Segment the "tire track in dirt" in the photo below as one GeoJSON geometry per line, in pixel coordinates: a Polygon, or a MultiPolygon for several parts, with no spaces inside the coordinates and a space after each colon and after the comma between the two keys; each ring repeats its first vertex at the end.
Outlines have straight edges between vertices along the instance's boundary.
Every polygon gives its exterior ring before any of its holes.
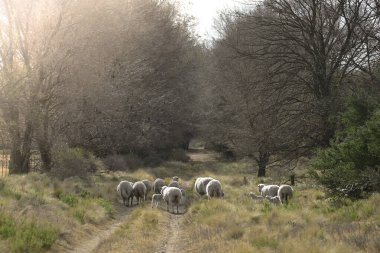
{"type": "Polygon", "coordinates": [[[166,250],[165,253],[174,253],[179,252],[179,246],[183,244],[182,243],[181,228],[184,220],[183,215],[171,215],[170,224],[170,235],[167,242],[166,246],[166,250]]]}
{"type": "Polygon", "coordinates": [[[76,247],[66,252],[71,253],[90,253],[94,251],[105,241],[115,233],[118,228],[124,224],[129,217],[129,216],[133,211],[136,207],[129,207],[124,211],[120,214],[119,214],[114,223],[107,226],[106,226],[99,231],[96,236],[92,237],[76,247]]]}
{"type": "Polygon", "coordinates": [[[182,213],[180,214],[168,214],[170,220],[167,229],[165,238],[163,238],[163,242],[162,245],[153,253],[175,253],[180,252],[180,248],[179,248],[182,244],[183,238],[181,235],[181,230],[183,225],[184,217],[182,213]]]}

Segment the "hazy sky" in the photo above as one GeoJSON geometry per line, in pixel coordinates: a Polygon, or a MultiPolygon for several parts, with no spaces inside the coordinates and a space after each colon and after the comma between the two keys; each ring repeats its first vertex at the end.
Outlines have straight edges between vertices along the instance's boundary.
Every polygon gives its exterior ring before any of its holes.
{"type": "Polygon", "coordinates": [[[183,9],[183,11],[195,17],[198,24],[196,27],[197,31],[202,38],[206,39],[215,34],[213,30],[214,18],[216,18],[219,10],[220,11],[227,8],[233,8],[242,4],[242,0],[178,0],[178,1],[183,9]]]}

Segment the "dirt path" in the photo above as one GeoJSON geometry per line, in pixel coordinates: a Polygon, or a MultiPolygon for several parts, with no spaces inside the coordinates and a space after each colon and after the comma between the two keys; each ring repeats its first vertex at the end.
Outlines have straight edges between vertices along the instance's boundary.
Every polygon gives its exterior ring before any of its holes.
{"type": "Polygon", "coordinates": [[[184,221],[184,217],[182,214],[176,215],[178,214],[168,214],[170,219],[170,222],[167,230],[168,232],[163,244],[161,246],[155,253],[173,253],[180,252],[180,245],[182,245],[183,238],[181,235],[181,229],[184,221]]]}
{"type": "Polygon", "coordinates": [[[125,210],[119,214],[114,223],[107,226],[103,228],[94,236],[89,239],[90,240],[85,241],[80,245],[69,251],[66,252],[71,253],[90,253],[94,251],[106,240],[115,233],[116,230],[125,223],[126,219],[128,219],[129,214],[136,208],[132,207],[130,208],[123,209],[125,210]]]}
{"type": "Polygon", "coordinates": [[[180,233],[183,221],[183,215],[171,215],[170,225],[169,228],[171,232],[166,246],[166,253],[173,253],[178,252],[178,247],[182,244],[181,239],[182,241],[181,233],[180,233]]]}

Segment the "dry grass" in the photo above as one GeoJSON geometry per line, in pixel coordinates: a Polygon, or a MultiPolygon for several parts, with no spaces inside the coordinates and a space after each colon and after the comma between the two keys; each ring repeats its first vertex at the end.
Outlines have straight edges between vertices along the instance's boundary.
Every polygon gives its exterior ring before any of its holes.
{"type": "Polygon", "coordinates": [[[153,209],[144,207],[138,207],[128,219],[128,221],[122,226],[107,240],[102,243],[94,253],[101,253],[110,252],[117,253],[121,252],[136,253],[150,253],[154,252],[161,247],[164,240],[167,227],[169,223],[169,215],[166,213],[157,209],[153,209]]]}
{"type": "MultiPolygon", "coordinates": [[[[187,187],[187,212],[182,216],[181,237],[186,238],[178,245],[178,252],[339,252],[380,252],[380,208],[380,194],[374,194],[368,199],[355,202],[343,200],[338,205],[325,197],[322,189],[311,184],[298,184],[295,188],[295,195],[288,206],[274,206],[265,201],[258,204],[244,194],[252,191],[257,192],[258,179],[252,175],[252,165],[247,163],[194,162],[186,164],[175,162],[166,163],[157,169],[139,170],[132,173],[119,172],[109,173],[99,173],[86,180],[74,177],[61,181],[36,173],[8,177],[0,179],[0,206],[14,218],[27,217],[39,222],[45,221],[54,229],[58,230],[58,238],[50,252],[62,252],[89,239],[109,225],[115,223],[115,218],[122,217],[128,209],[123,207],[115,192],[119,180],[135,181],[145,179],[153,180],[157,175],[169,181],[174,174],[181,178],[180,184],[187,187]],[[225,198],[210,200],[200,198],[192,192],[192,186],[196,176],[211,176],[220,180],[224,186],[225,198]],[[243,185],[244,177],[248,178],[248,183],[243,185]]],[[[96,252],[159,252],[166,242],[171,216],[162,209],[150,209],[149,201],[146,204],[134,209],[119,229],[99,246],[96,252]]],[[[0,241],[0,252],[10,252],[9,241],[4,239],[0,241]]],[[[264,178],[260,182],[273,182],[277,183],[278,179],[264,178]]]]}
{"type": "Polygon", "coordinates": [[[295,187],[296,194],[289,205],[275,206],[266,201],[257,203],[244,195],[245,193],[256,190],[257,180],[251,181],[249,185],[241,185],[241,175],[229,176],[210,174],[224,183],[226,195],[225,199],[216,199],[209,201],[203,199],[193,203],[185,217],[187,221],[183,231],[189,242],[182,247],[181,252],[296,252],[380,252],[380,231],[379,227],[380,221],[380,194],[375,194],[368,199],[355,202],[346,201],[339,207],[335,207],[325,199],[321,189],[315,188],[310,188],[305,185],[300,185],[295,187]]]}
{"type": "MultiPolygon", "coordinates": [[[[141,170],[132,174],[120,173],[100,173],[84,180],[75,176],[62,181],[43,174],[35,173],[31,173],[27,175],[11,175],[0,179],[0,206],[3,212],[9,213],[13,219],[19,219],[23,217],[34,221],[47,223],[58,232],[58,238],[55,244],[50,251],[53,252],[61,252],[81,243],[85,240],[90,238],[100,230],[105,227],[115,222],[115,218],[126,210],[121,204],[121,200],[117,199],[116,187],[120,180],[128,179],[135,182],[141,178],[150,178],[152,176],[141,170]]],[[[13,252],[9,246],[10,242],[0,235],[0,252],[13,252]]]]}

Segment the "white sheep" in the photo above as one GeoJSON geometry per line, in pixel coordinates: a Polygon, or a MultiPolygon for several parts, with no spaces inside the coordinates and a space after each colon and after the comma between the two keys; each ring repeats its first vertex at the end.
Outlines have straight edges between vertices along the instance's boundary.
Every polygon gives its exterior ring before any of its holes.
{"type": "Polygon", "coordinates": [[[161,193],[161,189],[165,184],[164,180],[160,178],[158,178],[154,181],[153,185],[153,189],[154,193],[159,194],[161,193]]]}
{"type": "Polygon", "coordinates": [[[280,204],[282,203],[280,197],[278,196],[270,197],[272,196],[266,196],[265,198],[267,199],[272,203],[276,205],[280,204]]]}
{"type": "Polygon", "coordinates": [[[198,177],[195,182],[195,187],[194,187],[196,192],[201,195],[201,196],[206,194],[206,190],[207,184],[214,178],[208,177],[198,177]]]}
{"type": "Polygon", "coordinates": [[[260,195],[256,195],[255,193],[251,192],[250,191],[247,195],[251,197],[253,200],[257,201],[261,201],[265,198],[264,197],[260,195]]]}
{"type": "Polygon", "coordinates": [[[179,212],[179,205],[182,199],[182,194],[180,189],[176,187],[163,187],[162,192],[163,198],[164,200],[167,204],[167,211],[169,211],[169,205],[172,205],[173,214],[174,212],[174,204],[177,208],[177,215],[179,212]]]}
{"type": "Polygon", "coordinates": [[[269,196],[272,197],[277,196],[279,187],[278,185],[268,185],[260,184],[258,185],[259,191],[263,197],[269,196]]]}
{"type": "Polygon", "coordinates": [[[161,194],[153,194],[152,197],[152,201],[151,205],[152,209],[155,204],[156,209],[157,208],[160,201],[163,200],[163,195],[161,194]]]}
{"type": "Polygon", "coordinates": [[[160,194],[163,194],[163,191],[169,186],[163,186],[161,189],[160,194]]]}
{"type": "Polygon", "coordinates": [[[181,188],[180,189],[183,197],[185,197],[186,193],[185,194],[185,189],[181,188]]]}
{"type": "Polygon", "coordinates": [[[133,184],[133,193],[136,198],[138,205],[143,199],[145,202],[146,190],[147,190],[145,185],[142,181],[138,181],[133,184]]]}
{"type": "Polygon", "coordinates": [[[178,181],[173,181],[169,183],[168,187],[175,187],[179,188],[180,187],[178,181]]]}
{"type": "Polygon", "coordinates": [[[278,192],[278,196],[282,204],[283,203],[285,202],[288,203],[288,200],[293,197],[293,188],[289,185],[281,185],[279,188],[278,192]]]}
{"type": "Polygon", "coordinates": [[[172,179],[172,181],[180,182],[179,181],[179,177],[178,176],[174,176],[172,179]]]}
{"type": "Polygon", "coordinates": [[[152,186],[149,180],[145,179],[141,181],[145,184],[146,188],[146,191],[145,200],[147,196],[150,191],[151,191],[152,187],[152,186]]]}
{"type": "Polygon", "coordinates": [[[131,206],[133,202],[133,189],[130,182],[126,181],[121,181],[117,187],[117,191],[120,196],[121,196],[123,200],[123,204],[126,206],[130,206],[129,202],[130,202],[131,199],[131,206]]]}
{"type": "Polygon", "coordinates": [[[215,197],[223,197],[224,195],[224,193],[222,189],[222,185],[221,185],[220,181],[214,179],[210,181],[209,182],[206,187],[206,194],[208,197],[208,199],[215,197]]]}

